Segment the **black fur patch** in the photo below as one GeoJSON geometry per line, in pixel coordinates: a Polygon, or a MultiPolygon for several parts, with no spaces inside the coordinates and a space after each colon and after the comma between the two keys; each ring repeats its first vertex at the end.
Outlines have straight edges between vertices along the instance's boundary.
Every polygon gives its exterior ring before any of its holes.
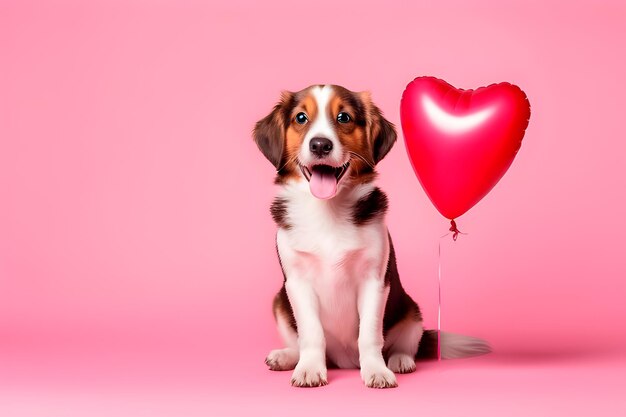
{"type": "Polygon", "coordinates": [[[438,330],[425,330],[420,341],[419,345],[419,349],[416,356],[416,359],[436,359],[438,356],[438,330]]]}
{"type": "Polygon", "coordinates": [[[276,224],[280,227],[286,229],[290,229],[291,225],[287,221],[286,217],[287,217],[287,199],[277,197],[274,200],[270,208],[270,212],[276,224]]]}
{"type": "Polygon", "coordinates": [[[390,251],[385,279],[385,285],[389,285],[390,290],[385,309],[383,321],[383,333],[386,334],[395,325],[404,320],[412,320],[418,322],[422,321],[422,316],[419,307],[411,297],[407,294],[403,288],[400,280],[396,262],[395,251],[389,235],[390,251]]]}
{"type": "Polygon", "coordinates": [[[357,225],[362,225],[366,224],[375,218],[384,215],[388,208],[388,200],[386,194],[378,188],[374,188],[369,194],[359,199],[353,208],[353,223],[357,225]]]}

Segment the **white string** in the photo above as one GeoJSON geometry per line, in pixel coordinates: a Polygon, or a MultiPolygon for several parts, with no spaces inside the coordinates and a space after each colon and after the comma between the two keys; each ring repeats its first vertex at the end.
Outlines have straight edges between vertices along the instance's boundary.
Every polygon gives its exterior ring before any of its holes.
{"type": "Polygon", "coordinates": [[[440,362],[442,358],[441,355],[441,237],[438,244],[438,304],[437,327],[437,358],[440,362]]]}

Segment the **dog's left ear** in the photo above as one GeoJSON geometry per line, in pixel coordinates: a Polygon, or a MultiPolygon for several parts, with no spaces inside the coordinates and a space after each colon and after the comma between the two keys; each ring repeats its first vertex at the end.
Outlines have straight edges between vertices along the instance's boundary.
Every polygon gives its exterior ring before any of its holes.
{"type": "Polygon", "coordinates": [[[253,133],[253,138],[259,149],[270,162],[279,170],[283,158],[287,113],[286,115],[287,108],[294,94],[288,92],[283,92],[281,96],[281,100],[276,104],[271,113],[256,123],[253,133]]]}
{"type": "Polygon", "coordinates": [[[373,153],[374,163],[376,164],[386,156],[397,140],[397,134],[394,125],[383,117],[379,111],[378,132],[373,141],[373,153]]]}
{"type": "Polygon", "coordinates": [[[397,139],[397,134],[393,124],[383,117],[383,115],[379,108],[372,103],[371,97],[369,92],[361,92],[361,98],[366,105],[368,113],[368,124],[370,131],[370,135],[372,147],[372,155],[374,163],[376,164],[384,158],[394,145],[397,139]]]}

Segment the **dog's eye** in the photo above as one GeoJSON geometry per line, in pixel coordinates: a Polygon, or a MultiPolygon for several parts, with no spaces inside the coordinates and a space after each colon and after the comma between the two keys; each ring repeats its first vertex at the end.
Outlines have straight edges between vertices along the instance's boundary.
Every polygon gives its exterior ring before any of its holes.
{"type": "Polygon", "coordinates": [[[300,112],[296,115],[295,119],[297,123],[302,125],[306,123],[308,120],[308,118],[305,113],[301,112],[300,112]]]}
{"type": "Polygon", "coordinates": [[[346,123],[350,122],[351,118],[349,114],[344,112],[340,112],[337,116],[337,121],[340,123],[346,123]]]}

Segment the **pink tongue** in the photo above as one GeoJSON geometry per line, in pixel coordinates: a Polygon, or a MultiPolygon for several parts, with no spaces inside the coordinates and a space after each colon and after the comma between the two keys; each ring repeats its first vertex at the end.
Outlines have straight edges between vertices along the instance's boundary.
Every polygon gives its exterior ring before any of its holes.
{"type": "Polygon", "coordinates": [[[328,199],[334,197],[337,191],[337,181],[334,173],[326,171],[322,171],[314,168],[309,182],[311,193],[316,197],[320,199],[328,199]]]}

